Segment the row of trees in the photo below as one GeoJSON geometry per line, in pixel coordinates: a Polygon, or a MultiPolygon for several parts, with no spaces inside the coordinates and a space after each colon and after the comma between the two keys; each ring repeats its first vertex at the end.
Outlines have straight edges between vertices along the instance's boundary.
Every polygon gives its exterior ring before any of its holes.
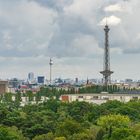
{"type": "Polygon", "coordinates": [[[83,87],[79,88],[79,91],[77,92],[82,93],[101,93],[102,91],[106,91],[110,93],[116,93],[114,92],[120,93],[118,92],[123,93],[135,93],[139,92],[140,94],[140,90],[135,88],[123,87],[120,88],[119,86],[115,85],[108,85],[107,87],[102,85],[95,85],[91,86],[83,87]]]}
{"type": "Polygon", "coordinates": [[[67,90],[62,88],[58,88],[60,89],[53,87],[42,87],[39,93],[40,93],[40,95],[49,97],[52,96],[56,96],[58,99],[61,95],[65,94],[69,94],[84,93],[100,93],[104,91],[106,91],[110,93],[134,93],[139,92],[140,94],[140,90],[135,88],[132,88],[120,87],[116,85],[108,85],[107,87],[102,85],[91,85],[89,86],[73,87],[67,89],[67,90]]]}
{"type": "Polygon", "coordinates": [[[140,140],[140,101],[132,101],[127,103],[123,103],[116,101],[110,101],[101,105],[97,105],[91,104],[84,102],[80,102],[64,103],[53,99],[51,99],[46,102],[40,104],[28,105],[22,107],[13,105],[12,108],[8,103],[4,102],[0,103],[0,140],[140,140]]]}

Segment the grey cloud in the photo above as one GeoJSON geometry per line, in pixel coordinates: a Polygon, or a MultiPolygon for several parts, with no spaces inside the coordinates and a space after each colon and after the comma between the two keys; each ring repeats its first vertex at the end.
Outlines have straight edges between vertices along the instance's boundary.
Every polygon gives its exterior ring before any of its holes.
{"type": "Polygon", "coordinates": [[[64,6],[72,4],[73,0],[28,0],[30,1],[34,1],[38,3],[43,6],[49,7],[58,11],[61,12],[63,11],[63,8],[64,6]]]}
{"type": "Polygon", "coordinates": [[[9,7],[9,3],[3,2],[1,2],[3,6],[0,10],[0,42],[1,42],[0,46],[1,50],[0,55],[3,56],[9,57],[13,56],[24,57],[38,55],[42,54],[46,54],[47,52],[48,43],[54,30],[55,30],[55,23],[53,22],[57,14],[55,11],[48,9],[40,7],[37,3],[31,2],[33,3],[29,3],[26,1],[21,1],[17,2],[17,1],[9,7]],[[34,10],[38,10],[39,11],[34,11],[34,10]],[[11,10],[14,9],[14,11],[11,10]]]}
{"type": "MultiPolygon", "coordinates": [[[[86,35],[93,36],[93,41],[95,38],[99,48],[103,48],[104,44],[104,35],[102,27],[98,25],[100,21],[104,18],[105,14],[103,11],[104,7],[112,3],[111,1],[103,2],[100,0],[96,3],[91,0],[86,1],[91,3],[91,6],[82,1],[86,4],[84,5],[81,4],[82,2],[78,0],[72,0],[68,2],[67,0],[34,0],[26,1],[20,0],[22,1],[14,1],[8,11],[9,3],[7,2],[2,2],[4,7],[2,12],[6,13],[6,17],[1,17],[0,27],[3,27],[0,34],[1,38],[1,48],[2,50],[0,54],[3,56],[10,56],[15,55],[21,57],[32,56],[41,55],[39,54],[46,55],[56,57],[64,57],[68,56],[70,57],[77,56],[81,57],[88,56],[88,54],[83,55],[84,46],[82,46],[77,49],[75,49],[74,45],[74,41],[80,38],[79,35],[86,35]],[[9,41],[5,41],[2,39],[4,35],[3,34],[5,30],[10,32],[12,37],[9,41]],[[75,2],[79,2],[83,9],[79,9],[82,11],[77,11],[74,6],[75,2]],[[10,12],[10,10],[14,9],[14,12],[10,12]],[[57,10],[58,6],[61,10],[57,10]],[[38,17],[40,20],[39,22],[38,17]]],[[[111,46],[116,47],[121,46],[121,49],[125,48],[126,50],[128,40],[124,37],[127,32],[124,28],[125,24],[124,27],[116,28],[111,27],[111,36],[110,38],[111,42],[111,46]],[[121,35],[118,34],[121,33],[121,35]]],[[[94,48],[94,44],[86,44],[88,45],[94,48]]],[[[118,15],[119,17],[124,16],[122,15],[118,15]]],[[[93,51],[93,56],[96,55],[93,51]]],[[[112,1],[115,3],[116,1],[112,1]]],[[[89,54],[91,53],[89,50],[89,54]]]]}
{"type": "MultiPolygon", "coordinates": [[[[37,68],[37,66],[44,68],[45,63],[47,64],[50,56],[57,59],[59,62],[58,58],[64,60],[62,63],[66,65],[65,58],[67,58],[69,62],[68,65],[76,64],[72,61],[79,61],[79,69],[85,66],[82,62],[90,61],[89,65],[93,65],[92,64],[91,60],[96,59],[95,65],[99,68],[99,64],[102,65],[101,63],[97,64],[98,61],[102,60],[103,51],[104,43],[104,35],[103,26],[99,26],[100,21],[106,16],[111,16],[113,14],[109,12],[105,13],[104,8],[107,6],[118,3],[124,5],[126,8],[126,12],[113,12],[114,17],[115,16],[121,19],[121,23],[116,26],[110,26],[110,45],[113,51],[113,54],[121,52],[125,54],[132,53],[140,53],[139,45],[140,41],[137,36],[140,32],[139,26],[140,22],[138,18],[140,11],[139,7],[140,3],[139,0],[128,1],[118,0],[109,0],[105,1],[101,0],[18,0],[8,0],[4,1],[0,1],[0,56],[11,59],[9,63],[10,67],[13,63],[13,67],[20,66],[32,65],[37,68]],[[41,63],[43,59],[45,62],[41,63]],[[78,56],[78,60],[76,59],[78,56]],[[29,61],[28,63],[25,61],[29,61]]],[[[6,60],[1,58],[1,64],[5,65],[4,64],[6,60]]],[[[96,69],[97,68],[92,67],[92,69],[96,69]]],[[[86,70],[89,68],[85,68],[86,70]]]]}
{"type": "Polygon", "coordinates": [[[140,52],[140,48],[133,48],[129,49],[124,49],[124,51],[123,52],[127,54],[139,54],[140,52]]]}

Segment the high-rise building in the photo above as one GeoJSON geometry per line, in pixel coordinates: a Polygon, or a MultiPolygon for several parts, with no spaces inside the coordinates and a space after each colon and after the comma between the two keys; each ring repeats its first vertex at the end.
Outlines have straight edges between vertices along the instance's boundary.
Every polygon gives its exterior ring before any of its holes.
{"type": "Polygon", "coordinates": [[[20,84],[18,79],[16,78],[12,78],[14,79],[10,79],[8,82],[10,87],[14,88],[18,88],[18,87],[20,84]]]}
{"type": "Polygon", "coordinates": [[[35,82],[34,74],[35,73],[31,72],[29,73],[28,74],[28,82],[31,84],[35,82]]]}
{"type": "Polygon", "coordinates": [[[75,79],[75,83],[78,83],[79,81],[77,77],[75,79]]]}
{"type": "Polygon", "coordinates": [[[37,83],[40,84],[44,84],[45,80],[45,77],[43,76],[38,76],[37,79],[37,83]]]}
{"type": "Polygon", "coordinates": [[[28,80],[34,80],[34,74],[35,73],[32,72],[28,73],[28,80]]]}

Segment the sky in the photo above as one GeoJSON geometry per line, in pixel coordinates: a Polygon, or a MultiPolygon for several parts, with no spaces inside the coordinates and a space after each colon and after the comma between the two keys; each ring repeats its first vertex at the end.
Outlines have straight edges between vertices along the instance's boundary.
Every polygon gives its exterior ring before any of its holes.
{"type": "Polygon", "coordinates": [[[53,60],[54,64],[52,68],[53,78],[73,78],[78,77],[79,79],[94,78],[102,78],[102,76],[99,72],[103,70],[104,39],[104,27],[106,20],[110,28],[109,36],[110,48],[110,55],[111,59],[110,61],[111,69],[114,73],[111,79],[121,79],[130,78],[140,80],[140,66],[139,62],[140,58],[140,21],[139,17],[140,9],[140,0],[0,0],[0,79],[13,78],[15,77],[20,78],[26,78],[29,72],[33,72],[37,75],[45,75],[49,80],[49,62],[50,56],[53,60]]]}

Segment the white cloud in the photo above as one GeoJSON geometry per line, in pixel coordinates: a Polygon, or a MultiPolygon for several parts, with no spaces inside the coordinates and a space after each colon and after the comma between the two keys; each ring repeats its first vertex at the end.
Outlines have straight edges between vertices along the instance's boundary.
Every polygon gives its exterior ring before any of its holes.
{"type": "Polygon", "coordinates": [[[100,21],[100,25],[106,25],[106,23],[110,25],[117,25],[121,23],[121,19],[113,15],[108,17],[103,18],[101,22],[100,21]]]}
{"type": "Polygon", "coordinates": [[[117,3],[118,4],[110,5],[104,8],[104,11],[109,12],[122,12],[124,10],[122,6],[121,5],[117,3]]]}

